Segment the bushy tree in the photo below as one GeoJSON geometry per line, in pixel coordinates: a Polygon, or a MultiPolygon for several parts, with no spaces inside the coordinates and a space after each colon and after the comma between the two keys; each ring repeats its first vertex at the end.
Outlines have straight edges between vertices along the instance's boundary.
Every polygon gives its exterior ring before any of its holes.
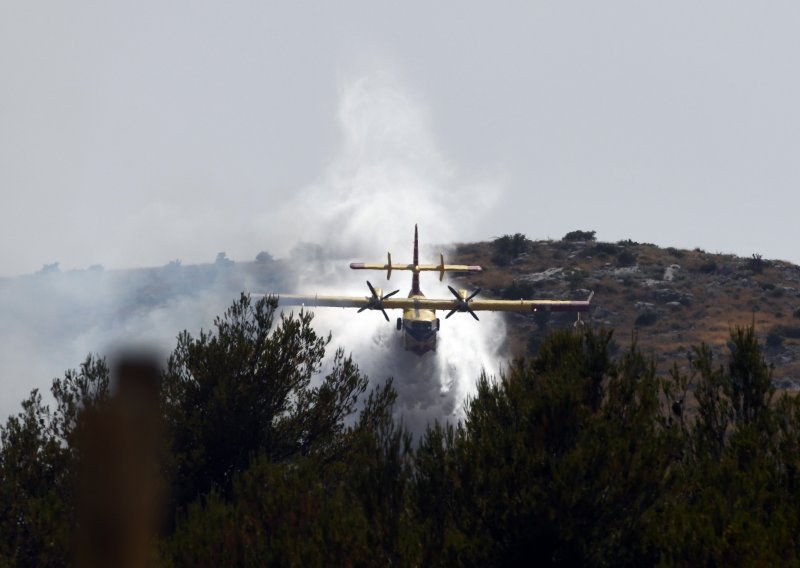
{"type": "Polygon", "coordinates": [[[576,230],[567,233],[562,240],[567,241],[595,241],[596,230],[588,231],[576,230]]]}
{"type": "MultiPolygon", "coordinates": [[[[777,395],[753,327],[731,329],[727,357],[719,360],[707,344],[693,347],[687,373],[675,365],[667,377],[658,377],[653,358],[643,355],[635,343],[615,357],[611,331],[586,329],[553,332],[542,339],[535,357],[515,361],[501,377],[481,376],[460,423],[432,424],[414,447],[405,427],[392,417],[396,395],[390,380],[366,393],[367,381],[350,358],[337,351],[325,376],[319,376],[327,339],[316,334],[307,313],[277,318],[275,299],[251,300],[243,295],[213,326],[195,337],[183,332],[164,372],[159,411],[167,424],[163,470],[173,492],[156,552],[163,565],[477,565],[550,564],[595,566],[644,565],[795,565],[800,557],[800,396],[777,395]]],[[[80,441],[111,396],[108,369],[102,359],[89,357],[80,368],[54,381],[52,411],[35,390],[0,430],[0,565],[62,565],[69,562],[76,517],[75,481],[83,447],[80,441]]]]}
{"type": "Polygon", "coordinates": [[[69,369],[64,377],[54,379],[51,390],[55,403],[54,411],[42,402],[41,394],[35,389],[22,404],[22,410],[18,415],[9,417],[5,425],[0,428],[0,565],[61,566],[71,560],[73,535],[76,517],[75,476],[78,456],[76,444],[82,413],[103,404],[109,393],[109,371],[104,359],[90,355],[77,371],[69,369]]]}
{"type": "Polygon", "coordinates": [[[315,452],[331,451],[344,428],[344,419],[353,411],[357,398],[366,389],[367,379],[341,350],[335,354],[331,370],[317,385],[311,379],[319,372],[329,338],[319,337],[311,326],[312,314],[302,312],[296,316],[281,316],[276,327],[276,299],[263,298],[255,302],[243,294],[214,324],[214,331],[202,331],[196,339],[187,332],[179,334],[177,347],[169,359],[163,381],[163,406],[172,439],[175,472],[173,496],[178,507],[187,505],[213,489],[226,496],[231,492],[234,476],[243,472],[254,457],[262,453],[271,461],[278,462],[315,452]]]}
{"type": "Polygon", "coordinates": [[[180,516],[175,531],[162,547],[162,559],[166,564],[183,565],[277,564],[284,565],[319,565],[333,563],[347,565],[400,564],[417,555],[418,551],[408,537],[411,533],[405,508],[407,487],[410,471],[410,440],[406,431],[392,420],[392,409],[396,395],[389,381],[369,394],[355,424],[343,430],[337,438],[335,451],[309,454],[282,461],[272,459],[264,452],[259,453],[244,470],[235,474],[230,494],[227,498],[215,489],[190,504],[186,513],[180,516]]]}
{"type": "Polygon", "coordinates": [[[632,266],[636,264],[636,255],[632,251],[627,248],[623,248],[617,255],[617,264],[621,267],[625,267],[632,266]]]}
{"type": "Polygon", "coordinates": [[[520,233],[512,235],[507,235],[494,239],[492,244],[493,252],[492,260],[499,265],[504,265],[524,253],[529,251],[532,245],[531,241],[527,239],[525,235],[520,233]]]}

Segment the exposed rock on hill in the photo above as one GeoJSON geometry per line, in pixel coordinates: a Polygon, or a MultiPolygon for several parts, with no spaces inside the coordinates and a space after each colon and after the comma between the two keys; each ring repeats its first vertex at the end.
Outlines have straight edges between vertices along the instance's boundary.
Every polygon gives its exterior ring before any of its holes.
{"type": "MultiPolygon", "coordinates": [[[[632,242],[607,243],[590,240],[529,241],[521,234],[491,242],[458,245],[448,261],[484,266],[483,274],[454,276],[464,288],[482,287],[482,296],[508,298],[584,298],[595,291],[592,310],[585,319],[588,325],[614,328],[616,344],[626,345],[635,335],[641,347],[659,355],[658,368],[665,373],[674,361],[684,366],[691,346],[706,341],[718,355],[724,353],[731,326],[754,323],[774,370],[775,383],[782,388],[800,388],[800,267],[787,262],[766,260],[755,254],[749,258],[670,248],[632,242]]],[[[173,337],[179,330],[203,327],[243,290],[294,290],[296,278],[287,262],[273,260],[269,253],[260,253],[255,262],[232,262],[222,252],[211,265],[183,266],[177,261],[160,268],[106,271],[99,267],[60,273],[57,265],[49,265],[39,274],[0,280],[0,335],[8,346],[5,353],[19,353],[20,365],[27,365],[26,350],[15,347],[22,328],[35,345],[62,346],[52,351],[55,371],[73,363],[111,337],[135,337],[141,330],[161,326],[166,337],[173,337]],[[74,343],[75,352],[63,352],[65,337],[74,343]]],[[[567,313],[507,314],[511,352],[520,356],[535,350],[548,329],[574,325],[575,317],[567,313]]]]}
{"type": "MultiPolygon", "coordinates": [[[[773,364],[776,384],[783,388],[800,388],[800,267],[787,262],[763,259],[759,254],[746,258],[723,254],[711,254],[699,249],[691,251],[626,241],[615,243],[564,240],[560,241],[528,241],[523,253],[509,259],[497,250],[497,243],[462,244],[457,247],[458,262],[484,265],[483,274],[460,277],[465,287],[482,287],[485,295],[508,298],[533,297],[550,298],[585,297],[586,290],[595,290],[594,307],[586,319],[590,325],[613,327],[617,343],[627,343],[635,336],[643,348],[660,354],[659,368],[665,371],[675,362],[684,366],[691,345],[707,342],[718,354],[722,352],[732,326],[755,324],[757,333],[765,344],[768,360],[773,364]]],[[[572,325],[574,317],[554,312],[543,326],[530,315],[509,316],[509,338],[514,355],[522,355],[535,349],[548,328],[572,325]]]]}

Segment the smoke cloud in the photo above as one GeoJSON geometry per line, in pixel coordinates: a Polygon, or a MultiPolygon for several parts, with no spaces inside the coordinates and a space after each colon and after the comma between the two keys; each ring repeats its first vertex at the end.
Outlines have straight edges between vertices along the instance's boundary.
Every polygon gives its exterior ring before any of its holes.
{"type": "MultiPolygon", "coordinates": [[[[387,283],[385,273],[354,272],[348,268],[349,261],[382,261],[391,250],[395,262],[411,261],[414,224],[420,225],[421,262],[436,262],[441,251],[447,260],[451,252],[446,244],[474,236],[470,230],[491,207],[499,188],[487,182],[465,182],[438,148],[425,107],[411,96],[393,75],[376,72],[341,82],[337,120],[342,132],[339,148],[318,179],[281,203],[272,202],[268,191],[258,201],[264,209],[248,232],[256,237],[257,247],[284,259],[275,261],[265,254],[255,263],[233,263],[222,255],[212,264],[181,267],[177,261],[160,268],[108,272],[99,267],[60,273],[55,265],[37,274],[0,280],[0,387],[5,395],[0,400],[0,420],[19,409],[19,403],[33,387],[47,392],[51,378],[77,366],[88,353],[109,353],[122,344],[157,346],[164,354],[173,349],[177,333],[186,328],[193,334],[211,325],[241,291],[368,295],[365,279],[386,290],[400,289],[401,296],[409,292],[411,273],[395,273],[387,283]]],[[[315,311],[315,325],[321,333],[333,332],[330,355],[337,346],[346,348],[375,385],[393,376],[398,394],[397,414],[413,432],[420,432],[428,422],[457,419],[482,369],[497,374],[505,337],[504,321],[496,314],[482,314],[480,323],[462,313],[442,322],[437,352],[419,356],[403,351],[401,334],[378,313],[328,308],[315,311]]],[[[434,274],[422,274],[421,288],[428,297],[450,297],[450,293],[434,274]]],[[[241,220],[230,218],[215,221],[235,223],[241,220]]]]}
{"type": "MultiPolygon", "coordinates": [[[[294,199],[264,219],[264,225],[293,235],[292,242],[315,243],[296,247],[290,255],[298,272],[298,293],[369,295],[363,276],[386,291],[398,289],[403,296],[410,290],[411,273],[395,272],[389,282],[383,272],[353,272],[347,265],[351,261],[381,262],[391,250],[394,262],[411,262],[414,224],[420,225],[420,262],[436,262],[441,251],[447,260],[450,250],[442,244],[457,241],[492,204],[499,188],[489,183],[465,183],[437,148],[427,112],[389,74],[362,76],[346,83],[341,91],[338,117],[342,132],[341,149],[319,180],[298,192],[294,199]]],[[[352,351],[355,358],[375,383],[394,376],[398,397],[397,413],[411,430],[419,433],[428,422],[458,419],[482,369],[496,375],[505,339],[505,325],[500,315],[484,313],[479,323],[462,313],[445,321],[443,316],[437,351],[420,356],[402,350],[402,334],[396,331],[393,318],[388,324],[380,312],[356,313],[352,310],[318,308],[315,315],[318,328],[332,330],[334,343],[352,351]]],[[[421,289],[429,297],[452,297],[446,286],[433,274],[421,274],[421,289]]],[[[280,241],[280,235],[274,233],[271,240],[280,241]]]]}

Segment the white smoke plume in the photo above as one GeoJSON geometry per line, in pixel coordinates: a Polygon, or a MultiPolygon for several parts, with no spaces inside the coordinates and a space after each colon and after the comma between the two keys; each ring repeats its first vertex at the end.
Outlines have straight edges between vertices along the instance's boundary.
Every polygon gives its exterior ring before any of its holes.
{"type": "MultiPolygon", "coordinates": [[[[438,252],[449,253],[441,244],[463,240],[464,234],[492,204],[498,187],[484,183],[464,183],[437,149],[425,110],[388,75],[371,75],[348,82],[341,91],[338,119],[343,133],[341,149],[319,180],[298,192],[293,200],[263,218],[263,225],[272,229],[269,241],[287,241],[307,243],[294,249],[291,256],[298,274],[298,289],[286,293],[307,293],[369,295],[365,280],[387,292],[399,288],[401,296],[409,293],[411,273],[395,272],[387,283],[385,272],[354,272],[347,267],[350,261],[383,262],[390,250],[394,262],[411,262],[414,224],[420,225],[420,262],[438,262],[438,252]]],[[[420,433],[428,422],[458,419],[463,409],[463,401],[472,391],[482,369],[497,374],[499,361],[504,360],[505,327],[501,315],[482,312],[479,323],[466,314],[456,314],[446,321],[442,313],[437,352],[420,356],[403,350],[401,333],[396,331],[393,318],[388,324],[380,313],[319,307],[315,313],[317,329],[333,331],[334,345],[347,348],[374,383],[393,376],[398,394],[397,413],[411,430],[420,433]]],[[[448,289],[433,273],[421,274],[421,290],[429,297],[452,297],[448,289]]]]}
{"type": "MultiPolygon", "coordinates": [[[[97,268],[63,272],[53,271],[0,280],[0,390],[0,423],[4,423],[7,416],[19,411],[21,402],[33,388],[38,388],[47,400],[52,377],[63,376],[65,369],[76,368],[88,354],[111,355],[116,349],[130,346],[151,348],[166,354],[174,348],[176,336],[184,328],[195,334],[202,328],[211,328],[214,317],[222,314],[243,287],[248,275],[233,265],[213,264],[180,268],[176,263],[160,268],[139,270],[107,271],[97,268]]],[[[266,280],[276,286],[283,285],[280,268],[275,267],[271,278],[266,280]]]]}
{"type": "MultiPolygon", "coordinates": [[[[272,203],[268,194],[258,201],[266,211],[241,217],[253,219],[251,234],[257,235],[252,254],[265,249],[286,260],[241,264],[223,258],[212,264],[180,267],[177,262],[155,269],[105,271],[100,268],[60,272],[54,267],[37,274],[0,280],[0,421],[19,410],[19,404],[34,387],[47,394],[52,378],[78,366],[88,353],[109,354],[117,346],[129,344],[156,346],[165,354],[174,348],[176,334],[185,329],[195,334],[202,328],[209,329],[240,291],[368,295],[365,279],[387,291],[399,288],[404,296],[410,290],[410,273],[396,272],[388,283],[385,274],[349,270],[349,261],[380,261],[392,250],[394,262],[411,261],[414,224],[420,224],[421,262],[436,262],[440,251],[450,256],[440,245],[474,238],[473,226],[492,203],[498,187],[484,183],[464,183],[437,148],[426,111],[389,75],[375,74],[345,82],[341,89],[338,117],[342,132],[340,148],[317,181],[298,191],[290,202],[272,203]]],[[[463,313],[442,321],[437,352],[419,356],[403,351],[401,334],[377,312],[355,314],[355,310],[317,309],[316,326],[320,333],[332,332],[335,346],[344,346],[376,385],[393,376],[398,394],[397,414],[417,433],[430,421],[458,418],[464,398],[471,392],[482,368],[496,374],[506,333],[500,316],[482,313],[480,323],[463,313]]],[[[421,275],[421,288],[428,297],[450,297],[450,293],[434,274],[421,275]]],[[[214,224],[242,222],[228,217],[224,208],[214,224]]],[[[164,219],[153,219],[148,226],[159,229],[164,219]]],[[[213,259],[214,250],[201,253],[213,259]]]]}

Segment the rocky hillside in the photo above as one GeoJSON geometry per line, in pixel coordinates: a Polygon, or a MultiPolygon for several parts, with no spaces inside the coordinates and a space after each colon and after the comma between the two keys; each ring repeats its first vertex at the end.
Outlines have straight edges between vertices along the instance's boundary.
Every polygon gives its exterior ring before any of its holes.
{"type": "MultiPolygon", "coordinates": [[[[774,366],[775,384],[782,388],[800,388],[800,267],[787,262],[763,259],[760,255],[744,258],[731,255],[708,253],[700,249],[682,250],[629,241],[610,243],[593,241],[593,233],[577,231],[560,241],[529,241],[522,235],[506,236],[489,243],[457,245],[457,262],[483,265],[483,274],[460,277],[465,288],[482,287],[483,295],[501,298],[583,298],[595,290],[594,307],[585,319],[589,325],[615,328],[616,344],[628,344],[635,335],[640,346],[658,355],[658,367],[664,372],[675,362],[685,366],[690,346],[705,342],[718,354],[723,354],[731,326],[755,324],[757,332],[765,344],[768,359],[774,366]]],[[[515,355],[522,355],[535,349],[548,328],[573,325],[575,317],[569,314],[509,315],[511,351],[515,355]]]]}
{"type": "MultiPolygon", "coordinates": [[[[461,288],[483,288],[482,296],[504,298],[585,298],[594,290],[593,308],[585,319],[588,325],[613,328],[617,346],[627,346],[635,334],[640,346],[656,355],[660,371],[665,373],[674,361],[685,366],[690,347],[706,341],[720,356],[725,352],[730,326],[754,323],[774,369],[775,384],[786,389],[800,388],[800,268],[787,262],[709,253],[701,250],[681,250],[628,241],[612,243],[594,241],[590,232],[577,231],[561,241],[530,241],[522,235],[506,236],[491,242],[456,245],[447,262],[483,265],[483,274],[454,276],[461,288]]],[[[176,261],[160,268],[108,271],[97,268],[60,272],[51,266],[36,274],[0,280],[0,359],[28,368],[28,352],[53,363],[49,366],[56,371],[76,364],[87,352],[98,349],[112,337],[142,337],[156,329],[170,339],[180,330],[205,328],[242,291],[296,290],[296,278],[291,265],[307,266],[315,261],[313,255],[301,262],[275,261],[263,252],[255,262],[232,262],[221,253],[213,264],[184,266],[176,261]],[[39,345],[61,346],[40,352],[39,345]]],[[[574,325],[575,315],[542,312],[537,314],[507,314],[510,350],[515,357],[533,352],[549,329],[574,325]]]]}

